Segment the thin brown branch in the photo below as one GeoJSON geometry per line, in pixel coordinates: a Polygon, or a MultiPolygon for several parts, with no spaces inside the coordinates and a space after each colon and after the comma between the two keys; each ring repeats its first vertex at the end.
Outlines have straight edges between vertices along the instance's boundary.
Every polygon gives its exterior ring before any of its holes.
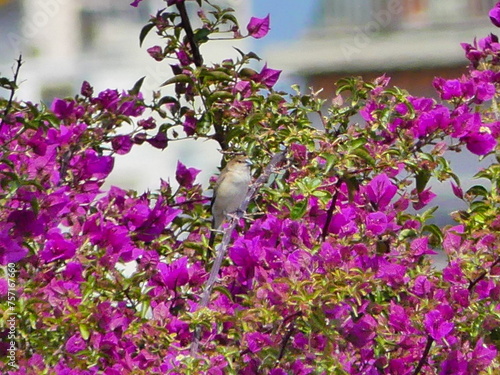
{"type": "Polygon", "coordinates": [[[283,358],[286,348],[291,337],[295,330],[295,327],[293,322],[292,322],[287,332],[283,338],[280,347],[280,351],[278,356],[277,361],[281,361],[282,357],[283,358]]]}
{"type": "MultiPolygon", "coordinates": [[[[221,244],[218,246],[215,259],[210,272],[209,277],[204,286],[200,302],[198,306],[198,310],[202,309],[207,307],[210,299],[211,294],[218,277],[222,262],[226,255],[231,238],[234,231],[240,218],[236,215],[230,219],[227,227],[225,227],[221,244]]],[[[251,186],[245,198],[237,212],[242,213],[246,212],[246,210],[250,202],[256,193],[268,180],[272,172],[276,169],[277,165],[283,161],[286,154],[286,149],[274,155],[262,173],[251,186]]],[[[195,329],[194,336],[191,346],[191,355],[195,356],[198,351],[199,341],[201,337],[201,327],[197,326],[195,329]]]]}
{"type": "Polygon", "coordinates": [[[317,112],[319,116],[324,129],[325,129],[326,132],[328,129],[328,125],[326,120],[321,111],[317,111],[317,112]]]}
{"type": "Polygon", "coordinates": [[[425,345],[424,351],[420,360],[416,367],[414,373],[413,371],[413,375],[418,375],[426,362],[431,348],[434,341],[434,339],[429,335],[427,338],[426,347],[425,345]]]}
{"type": "Polygon", "coordinates": [[[9,112],[12,107],[12,105],[15,93],[17,86],[17,82],[19,75],[20,69],[23,63],[22,59],[22,55],[19,55],[18,59],[16,61],[17,65],[14,71],[14,78],[11,85],[10,92],[10,96],[6,107],[4,113],[3,118],[6,119],[9,112]]]}
{"type": "Polygon", "coordinates": [[[190,46],[194,64],[198,67],[201,67],[203,64],[203,59],[200,52],[199,47],[196,41],[186,9],[185,2],[178,2],[176,5],[182,20],[182,26],[186,34],[186,37],[190,46]]]}
{"type": "Polygon", "coordinates": [[[491,265],[489,269],[489,271],[484,271],[475,279],[471,281],[470,281],[468,289],[470,292],[474,288],[477,283],[483,279],[492,271],[494,267],[500,263],[500,257],[497,257],[497,258],[491,265]]]}
{"type": "Polygon", "coordinates": [[[205,197],[203,198],[187,200],[182,202],[177,203],[173,203],[169,204],[169,207],[176,207],[185,205],[189,204],[198,203],[204,203],[208,201],[210,201],[211,198],[205,197]]]}
{"type": "Polygon", "coordinates": [[[328,234],[329,228],[333,215],[333,213],[336,207],[340,188],[343,181],[340,177],[335,186],[335,192],[330,204],[330,206],[327,212],[327,216],[325,222],[322,232],[322,239],[324,242],[328,234]]]}

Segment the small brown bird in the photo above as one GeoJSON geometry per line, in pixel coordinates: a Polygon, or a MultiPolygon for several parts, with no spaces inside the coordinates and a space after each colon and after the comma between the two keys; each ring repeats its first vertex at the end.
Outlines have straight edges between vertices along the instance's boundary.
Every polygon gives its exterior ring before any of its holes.
{"type": "Polygon", "coordinates": [[[251,162],[245,155],[239,155],[230,160],[220,174],[216,182],[214,189],[214,197],[212,205],[213,224],[211,228],[217,229],[221,226],[226,216],[237,211],[244,199],[248,191],[251,180],[250,168],[251,162]]]}

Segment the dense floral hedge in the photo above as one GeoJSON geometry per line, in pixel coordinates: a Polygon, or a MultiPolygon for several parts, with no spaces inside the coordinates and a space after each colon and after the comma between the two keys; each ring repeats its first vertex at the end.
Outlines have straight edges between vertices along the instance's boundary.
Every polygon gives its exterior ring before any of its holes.
{"type": "MultiPolygon", "coordinates": [[[[213,65],[204,64],[199,47],[223,34],[224,38],[265,37],[271,17],[251,18],[243,30],[231,10],[200,0],[195,29],[182,0],[168,0],[165,8],[152,17],[139,35],[142,44],[153,31],[162,41],[146,49],[153,58],[174,72],[164,86],[173,86],[175,94],[166,96],[159,89],[147,103],[140,92],[142,79],[130,91],[106,90],[97,94],[86,81],[75,98],[55,99],[51,107],[14,100],[22,61],[14,78],[0,77],[0,85],[10,94],[0,100],[0,259],[5,268],[0,284],[2,319],[1,373],[31,374],[493,374],[500,372],[499,202],[500,166],[498,162],[499,114],[496,101],[500,81],[498,36],[492,35],[462,46],[470,63],[467,75],[450,80],[436,78],[433,83],[441,100],[415,96],[391,85],[385,75],[372,82],[350,77],[337,82],[337,96],[328,104],[314,93],[287,94],[273,90],[281,72],[267,66],[251,51],[213,65]],[[253,176],[271,174],[265,183],[256,183],[246,217],[230,219],[214,249],[209,248],[210,224],[209,201],[196,177],[199,171],[178,162],[175,185],[160,180],[156,192],[141,193],[113,187],[105,191],[101,187],[113,168],[115,159],[146,142],[168,153],[170,143],[186,138],[215,141],[225,153],[245,151],[254,162],[253,176]],[[430,180],[450,181],[450,192],[463,201],[465,210],[449,212],[456,224],[443,227],[429,223],[435,210],[430,180]],[[477,172],[478,184],[465,191],[449,164],[449,154],[461,151],[469,153],[470,164],[487,156],[490,164],[477,172]],[[214,283],[208,281],[215,254],[225,256],[214,283]],[[442,270],[433,266],[430,255],[443,251],[448,261],[442,270]],[[200,302],[204,291],[208,293],[208,303],[200,302]]],[[[499,4],[489,14],[494,24],[500,25],[499,4]]]]}

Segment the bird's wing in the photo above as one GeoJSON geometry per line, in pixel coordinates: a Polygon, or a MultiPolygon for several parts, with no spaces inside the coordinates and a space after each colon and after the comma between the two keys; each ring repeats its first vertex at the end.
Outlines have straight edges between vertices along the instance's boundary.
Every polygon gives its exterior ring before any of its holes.
{"type": "Polygon", "coordinates": [[[224,174],[220,174],[213,188],[214,193],[213,194],[210,207],[210,211],[211,211],[214,204],[216,195],[217,195],[217,191],[219,187],[226,177],[226,174],[222,173],[224,174]]]}
{"type": "Polygon", "coordinates": [[[228,173],[221,173],[218,178],[214,186],[214,195],[216,194],[219,187],[226,178],[227,174],[228,173]]]}

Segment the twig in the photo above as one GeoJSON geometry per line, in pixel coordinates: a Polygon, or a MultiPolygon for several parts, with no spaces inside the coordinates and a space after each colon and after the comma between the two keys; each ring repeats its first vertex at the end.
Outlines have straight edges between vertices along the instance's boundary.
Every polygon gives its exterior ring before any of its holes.
{"type": "Polygon", "coordinates": [[[277,360],[277,362],[281,361],[282,357],[283,358],[286,348],[291,337],[295,330],[294,322],[292,322],[288,331],[283,338],[281,343],[280,350],[277,360]]]}
{"type": "Polygon", "coordinates": [[[6,107],[4,113],[3,118],[5,119],[7,116],[12,106],[13,101],[17,84],[18,77],[19,75],[20,69],[23,63],[22,59],[22,55],[19,55],[19,57],[16,61],[17,65],[14,72],[14,78],[12,82],[11,83],[10,96],[6,107]]]}
{"type": "Polygon", "coordinates": [[[324,129],[325,129],[326,132],[328,129],[328,125],[325,119],[325,118],[320,110],[318,110],[317,113],[319,116],[324,129]]]}
{"type": "Polygon", "coordinates": [[[332,198],[330,206],[327,212],[327,216],[325,222],[322,233],[322,240],[325,241],[326,237],[327,237],[330,224],[333,216],[333,212],[336,206],[340,188],[343,181],[343,179],[339,178],[335,186],[335,192],[333,197],[332,198]]]}
{"type": "Polygon", "coordinates": [[[422,355],[422,356],[413,373],[413,375],[418,375],[424,365],[426,361],[431,348],[434,341],[434,339],[429,335],[427,338],[426,346],[422,355]]]}
{"type": "MultiPolygon", "coordinates": [[[[469,282],[469,285],[468,290],[471,291],[477,283],[483,279],[488,275],[488,271],[485,270],[475,279],[469,282]]],[[[491,272],[495,266],[499,264],[500,262],[500,257],[499,257],[491,264],[489,272],[491,272]]]]}
{"type": "MultiPolygon", "coordinates": [[[[215,259],[210,272],[209,277],[204,286],[200,302],[198,306],[198,310],[208,307],[209,300],[220,270],[223,259],[226,255],[230,240],[238,222],[238,217],[235,216],[230,219],[229,224],[224,230],[224,234],[221,244],[218,246],[215,259]]],[[[279,163],[284,160],[286,153],[286,149],[274,155],[262,173],[251,186],[245,198],[237,212],[245,212],[250,202],[259,188],[266,183],[269,177],[279,163]]],[[[199,325],[195,328],[194,337],[191,346],[191,355],[195,356],[198,350],[199,342],[201,335],[201,328],[199,325]]]]}
{"type": "Polygon", "coordinates": [[[187,200],[182,202],[177,203],[173,203],[169,204],[169,207],[175,207],[184,205],[189,204],[197,203],[202,202],[206,202],[210,200],[212,198],[207,197],[203,197],[203,198],[187,200]]]}
{"type": "Polygon", "coordinates": [[[195,40],[194,34],[191,25],[186,9],[185,2],[184,1],[176,3],[176,5],[182,20],[182,26],[186,33],[186,37],[188,41],[190,46],[194,64],[198,67],[201,67],[203,64],[203,60],[199,50],[198,44],[195,40]]]}

